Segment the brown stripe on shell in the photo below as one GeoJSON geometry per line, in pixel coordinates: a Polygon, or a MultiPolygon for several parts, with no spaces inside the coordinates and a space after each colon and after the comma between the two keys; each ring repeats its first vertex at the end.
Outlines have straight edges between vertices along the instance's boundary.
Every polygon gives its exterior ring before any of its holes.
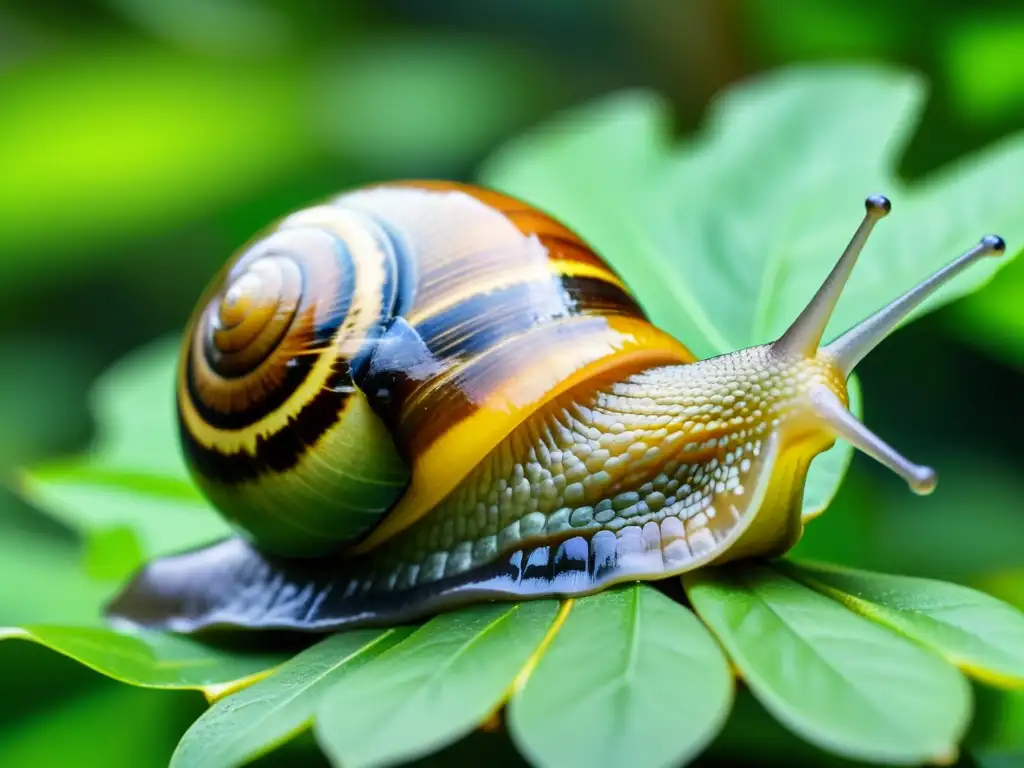
{"type": "MultiPolygon", "coordinates": [[[[354,393],[346,361],[339,361],[338,369],[331,375],[326,386],[289,419],[287,427],[267,435],[256,436],[256,453],[245,451],[226,453],[213,447],[207,447],[195,440],[190,431],[182,426],[180,431],[183,447],[193,465],[204,475],[227,485],[255,481],[268,472],[285,472],[295,467],[304,455],[313,449],[326,432],[335,426],[348,398],[354,393]]],[[[290,391],[287,387],[284,391],[286,398],[290,391]]]]}
{"type": "Polygon", "coordinates": [[[562,276],[561,282],[571,307],[570,314],[579,314],[602,315],[610,314],[631,316],[643,319],[645,316],[642,309],[632,297],[618,285],[596,277],[582,276],[562,276]]]}
{"type": "MultiPolygon", "coordinates": [[[[289,337],[297,342],[304,335],[307,341],[304,352],[290,357],[282,357],[287,364],[266,366],[265,370],[237,379],[221,379],[205,367],[205,360],[196,354],[190,355],[186,363],[185,380],[188,394],[196,411],[206,424],[224,430],[239,430],[256,423],[286,404],[309,375],[319,354],[330,353],[323,349],[329,342],[314,343],[311,328],[304,333],[296,328],[289,337]],[[195,367],[198,360],[200,371],[195,367]]],[[[351,386],[351,378],[337,384],[351,386]]],[[[338,360],[344,366],[347,378],[347,361],[338,360]]]]}

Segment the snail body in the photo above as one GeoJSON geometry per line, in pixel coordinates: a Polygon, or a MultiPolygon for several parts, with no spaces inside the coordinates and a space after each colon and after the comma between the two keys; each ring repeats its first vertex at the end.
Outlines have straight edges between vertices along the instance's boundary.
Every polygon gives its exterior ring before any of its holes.
{"type": "Polygon", "coordinates": [[[934,472],[907,462],[848,414],[846,381],[855,363],[936,286],[982,255],[1003,251],[1002,240],[990,236],[936,276],[819,350],[820,336],[871,227],[890,210],[885,198],[868,198],[866,216],[836,268],[794,325],[778,341],[698,362],[683,344],[652,325],[621,279],[577,236],[551,217],[515,199],[482,188],[445,182],[408,182],[368,186],[286,217],[245,246],[222,270],[200,301],[182,343],[177,390],[181,443],[196,483],[240,533],[222,543],[148,563],[109,607],[113,618],[185,632],[223,626],[327,631],[356,625],[396,623],[472,601],[586,594],[624,581],[658,579],[717,562],[786,552],[802,534],[801,497],[809,462],[842,436],[900,473],[920,493],[934,486],[934,472]]]}

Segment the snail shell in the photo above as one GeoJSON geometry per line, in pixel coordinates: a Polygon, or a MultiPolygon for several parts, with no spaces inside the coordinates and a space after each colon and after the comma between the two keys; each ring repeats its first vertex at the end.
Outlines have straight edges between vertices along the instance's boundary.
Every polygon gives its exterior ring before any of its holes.
{"type": "Polygon", "coordinates": [[[183,343],[178,396],[182,441],[196,481],[215,505],[264,551],[298,557],[331,553],[375,528],[373,542],[381,542],[428,511],[528,414],[575,383],[605,372],[692,359],[681,344],[649,324],[622,282],[579,238],[548,216],[498,193],[461,185],[424,183],[366,188],[287,217],[246,247],[224,268],[202,299],[183,343]]]}

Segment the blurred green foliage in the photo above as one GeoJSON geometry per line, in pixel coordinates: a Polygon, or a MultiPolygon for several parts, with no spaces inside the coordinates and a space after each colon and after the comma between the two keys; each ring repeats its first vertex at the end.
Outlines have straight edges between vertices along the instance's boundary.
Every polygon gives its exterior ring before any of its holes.
{"type": "MultiPolygon", "coordinates": [[[[85,392],[110,363],[146,341],[177,332],[213,269],[259,228],[294,207],[371,179],[416,176],[467,177],[490,150],[552,112],[625,87],[646,87],[665,95],[677,131],[694,128],[713,93],[740,78],[788,63],[872,62],[908,65],[923,73],[933,88],[922,125],[898,169],[907,181],[1024,127],[1024,10],[1018,3],[855,0],[730,0],[726,2],[535,0],[388,0],[330,3],[317,0],[48,0],[36,3],[0,0],[0,435],[0,470],[81,450],[95,438],[85,392]]],[[[865,418],[894,443],[941,473],[940,491],[926,500],[909,500],[901,483],[859,457],[826,517],[809,527],[797,553],[843,563],[973,584],[1024,607],[1024,490],[1019,470],[1024,350],[1024,267],[1019,261],[984,290],[899,333],[861,367],[865,418]]],[[[198,694],[165,695],[119,687],[27,644],[0,661],[0,749],[4,765],[165,765],[176,741],[203,707],[198,694]],[[132,722],[114,737],[109,722],[132,722]]],[[[0,624],[49,621],[32,590],[64,598],[63,620],[89,612],[112,587],[111,581],[82,582],[81,533],[43,518],[10,493],[0,492],[0,624]],[[19,561],[47,562],[53,580],[28,586],[20,577],[19,561]]],[[[1024,703],[1004,696],[991,702],[991,718],[976,725],[980,765],[1010,765],[1024,753],[1024,703]]],[[[782,735],[779,761],[825,764],[821,754],[790,744],[782,735]]],[[[450,760],[472,763],[478,743],[489,756],[499,738],[483,735],[452,751],[450,760]]],[[[114,399],[146,418],[147,408],[122,391],[114,399]]],[[[729,747],[726,760],[757,759],[729,747]]]]}

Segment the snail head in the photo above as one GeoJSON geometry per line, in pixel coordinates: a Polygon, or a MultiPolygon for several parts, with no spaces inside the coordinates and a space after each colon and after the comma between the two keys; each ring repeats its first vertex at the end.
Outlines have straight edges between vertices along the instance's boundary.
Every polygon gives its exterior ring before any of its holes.
{"type": "Polygon", "coordinates": [[[1000,236],[986,235],[973,247],[904,294],[825,345],[821,345],[822,337],[858,257],[875,225],[891,211],[890,200],[877,194],[866,199],[866,214],[839,260],[810,302],[786,332],[775,342],[760,349],[772,359],[771,368],[796,391],[791,397],[792,423],[797,424],[804,437],[820,450],[838,438],[843,438],[905,479],[914,493],[927,494],[934,490],[937,478],[934,470],[909,461],[854,417],[847,408],[846,381],[860,361],[875,348],[921,303],[968,266],[984,257],[1005,253],[1005,243],[1000,236]]]}

